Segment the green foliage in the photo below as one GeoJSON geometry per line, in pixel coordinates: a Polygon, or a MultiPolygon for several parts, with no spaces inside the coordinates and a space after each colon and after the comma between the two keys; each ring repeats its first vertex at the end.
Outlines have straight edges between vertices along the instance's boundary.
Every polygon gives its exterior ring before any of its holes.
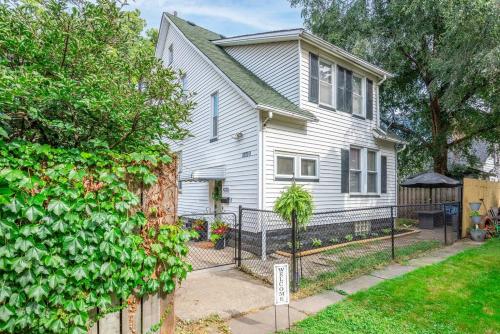
{"type": "Polygon", "coordinates": [[[146,218],[142,212],[132,210],[139,205],[139,198],[128,188],[132,184],[152,184],[156,179],[151,168],[170,161],[170,157],[150,151],[139,153],[119,154],[109,150],[96,148],[93,153],[78,150],[54,149],[49,146],[15,141],[8,144],[0,140],[0,302],[0,331],[11,333],[85,333],[89,324],[89,312],[99,306],[101,316],[112,310],[111,305],[112,295],[124,301],[133,293],[139,296],[159,291],[172,292],[177,281],[185,278],[190,267],[184,260],[187,250],[186,242],[192,235],[175,225],[163,226],[157,230],[145,230],[140,234],[140,229],[145,228],[146,218]]]}
{"type": "Polygon", "coordinates": [[[276,199],[274,206],[274,211],[284,220],[291,223],[292,217],[292,213],[295,209],[297,218],[297,223],[302,226],[306,226],[308,223],[313,212],[313,200],[311,194],[301,186],[294,183],[289,187],[276,199]]]}
{"type": "Polygon", "coordinates": [[[311,241],[312,246],[315,247],[320,247],[322,246],[322,242],[321,239],[316,238],[312,238],[311,241]]]}
{"type": "Polygon", "coordinates": [[[60,147],[76,147],[88,150],[92,149],[96,140],[116,150],[130,152],[161,143],[163,139],[182,139],[188,132],[181,127],[187,122],[192,103],[185,99],[179,80],[179,74],[164,66],[155,56],[156,32],[142,33],[145,26],[137,11],[126,11],[121,1],[115,0],[91,1],[49,0],[0,1],[0,136],[9,139],[20,139],[60,147]]]}
{"type": "Polygon", "coordinates": [[[481,216],[480,212],[478,211],[471,211],[469,214],[470,218],[471,217],[481,216]]]}
{"type": "Polygon", "coordinates": [[[492,144],[500,141],[500,107],[498,89],[500,85],[500,50],[498,42],[500,35],[500,8],[496,0],[397,0],[393,1],[337,0],[330,1],[290,0],[291,4],[302,6],[306,26],[319,36],[382,67],[396,75],[384,83],[381,89],[381,110],[390,128],[401,136],[409,143],[399,156],[400,175],[404,177],[433,166],[437,172],[447,173],[448,152],[452,151],[461,156],[470,157],[477,139],[492,144]]]}
{"type": "Polygon", "coordinates": [[[354,239],[353,235],[349,234],[344,237],[346,241],[350,242],[351,241],[354,239]]]}
{"type": "Polygon", "coordinates": [[[210,230],[211,232],[210,236],[210,240],[214,243],[223,238],[228,233],[229,229],[229,225],[220,219],[215,219],[210,226],[210,230]]]}

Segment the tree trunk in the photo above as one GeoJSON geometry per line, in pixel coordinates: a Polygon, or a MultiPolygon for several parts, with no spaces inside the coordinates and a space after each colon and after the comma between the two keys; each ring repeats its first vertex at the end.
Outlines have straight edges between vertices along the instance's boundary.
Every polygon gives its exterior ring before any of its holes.
{"type": "Polygon", "coordinates": [[[448,172],[448,145],[447,141],[448,129],[448,123],[444,116],[442,115],[442,111],[437,97],[431,97],[430,104],[430,108],[432,120],[432,149],[433,165],[434,171],[438,173],[445,174],[448,172]]]}

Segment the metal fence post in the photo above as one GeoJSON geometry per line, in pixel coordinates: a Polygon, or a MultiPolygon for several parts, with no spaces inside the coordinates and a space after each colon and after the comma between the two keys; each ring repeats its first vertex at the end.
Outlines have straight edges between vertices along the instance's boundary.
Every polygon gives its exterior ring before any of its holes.
{"type": "Polygon", "coordinates": [[[237,265],[240,269],[241,265],[242,255],[242,221],[243,209],[242,205],[239,205],[238,220],[238,227],[237,246],[237,252],[238,250],[237,257],[237,265]]]}
{"type": "Polygon", "coordinates": [[[291,220],[292,225],[291,229],[292,229],[291,233],[292,245],[292,291],[295,292],[298,290],[298,278],[296,250],[297,242],[297,237],[296,233],[297,227],[297,219],[296,212],[294,209],[292,212],[292,222],[291,220]]]}
{"type": "Polygon", "coordinates": [[[394,206],[391,206],[391,245],[392,257],[393,261],[395,259],[395,255],[394,234],[395,227],[394,212],[394,206]]]}
{"type": "Polygon", "coordinates": [[[446,212],[446,204],[442,204],[442,217],[444,225],[444,244],[447,245],[447,229],[446,212]]]}

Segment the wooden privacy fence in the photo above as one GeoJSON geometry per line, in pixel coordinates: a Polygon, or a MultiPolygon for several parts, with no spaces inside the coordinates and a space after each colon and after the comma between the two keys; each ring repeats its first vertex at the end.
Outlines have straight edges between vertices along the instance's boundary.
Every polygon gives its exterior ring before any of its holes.
{"type": "Polygon", "coordinates": [[[463,183],[464,188],[463,195],[462,237],[466,237],[469,229],[471,226],[470,211],[469,203],[474,202],[482,203],[479,211],[481,215],[488,215],[487,211],[493,207],[500,207],[500,182],[464,178],[463,183]]]}
{"type": "MultiPolygon", "coordinates": [[[[131,296],[127,302],[128,307],[120,311],[107,314],[96,322],[93,327],[89,330],[89,334],[141,334],[150,333],[173,334],[175,327],[174,302],[174,293],[167,295],[159,294],[146,296],[141,299],[131,296]]],[[[141,199],[142,212],[146,215],[147,221],[141,232],[144,242],[144,246],[147,250],[152,242],[147,233],[151,228],[158,228],[162,225],[175,224],[177,220],[177,184],[176,159],[172,163],[160,165],[155,171],[158,180],[156,184],[146,189],[138,185],[129,185],[137,191],[141,199]]],[[[117,306],[123,305],[123,301],[114,299],[113,304],[117,306]]],[[[99,315],[99,310],[95,310],[94,315],[99,315]]]]}
{"type": "MultiPolygon", "coordinates": [[[[426,204],[431,203],[432,198],[432,203],[459,202],[461,189],[460,187],[452,188],[436,188],[432,189],[426,188],[411,188],[399,186],[398,191],[398,205],[405,206],[403,205],[426,204]]],[[[402,218],[417,219],[417,211],[403,208],[398,208],[398,216],[402,218]]]]}

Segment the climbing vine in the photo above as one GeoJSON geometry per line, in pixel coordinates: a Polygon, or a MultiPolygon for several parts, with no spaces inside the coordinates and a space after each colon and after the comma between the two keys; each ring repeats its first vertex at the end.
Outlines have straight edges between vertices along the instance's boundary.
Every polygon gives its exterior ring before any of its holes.
{"type": "Polygon", "coordinates": [[[183,259],[187,252],[186,242],[192,235],[175,225],[149,225],[145,214],[140,211],[140,197],[132,190],[140,186],[149,187],[158,181],[153,169],[171,162],[171,158],[154,152],[120,154],[98,146],[92,153],[71,149],[61,149],[18,141],[7,143],[0,141],[0,332],[19,333],[86,333],[92,322],[91,312],[98,307],[100,316],[126,306],[128,297],[160,292],[172,293],[177,281],[186,277],[190,267],[183,259]],[[111,300],[122,300],[122,304],[113,304],[111,300]]]}

